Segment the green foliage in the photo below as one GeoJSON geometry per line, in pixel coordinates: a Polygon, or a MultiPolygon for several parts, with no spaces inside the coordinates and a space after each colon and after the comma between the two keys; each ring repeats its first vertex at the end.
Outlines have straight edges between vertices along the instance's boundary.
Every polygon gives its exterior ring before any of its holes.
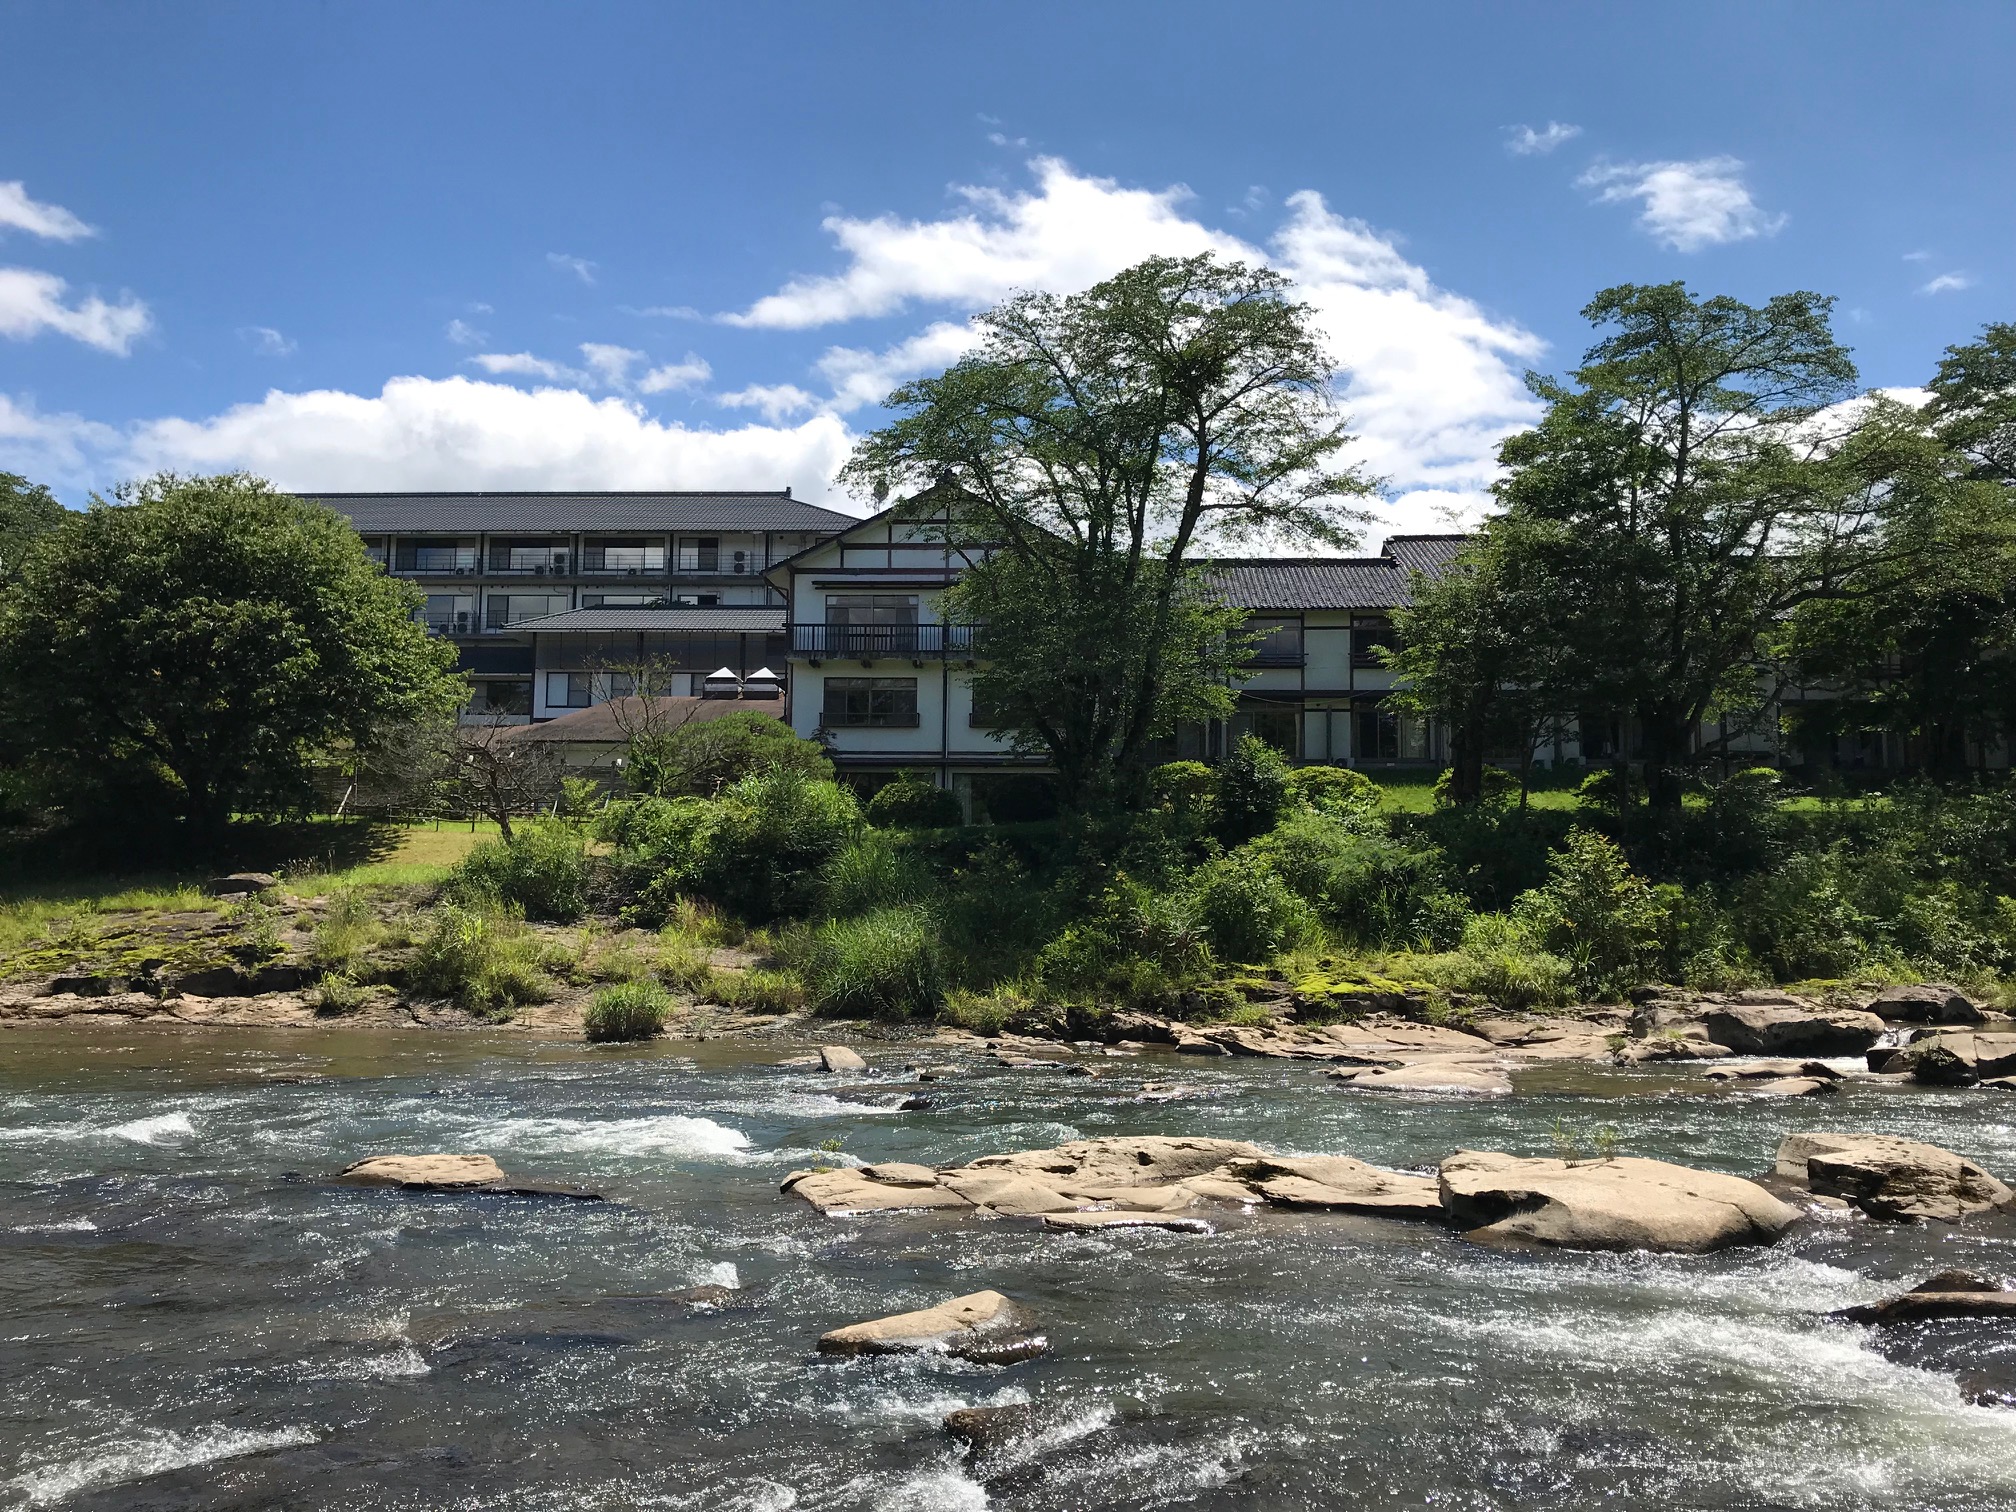
{"type": "Polygon", "coordinates": [[[606,795],[601,785],[591,778],[564,776],[559,781],[555,805],[557,816],[575,822],[582,822],[590,819],[606,800],[606,795]]]}
{"type": "Polygon", "coordinates": [[[317,756],[338,744],[368,748],[391,726],[448,712],[467,695],[453,666],[456,651],[411,618],[419,594],[378,569],[345,519],[242,475],[188,479],[162,475],[65,519],[40,542],[0,605],[0,719],[31,766],[76,809],[100,813],[115,794],[150,794],[186,819],[199,845],[215,850],[232,812],[290,813],[308,806],[317,756]]]}
{"type": "Polygon", "coordinates": [[[1204,763],[1192,759],[1165,763],[1151,770],[1148,777],[1147,792],[1152,805],[1204,827],[1215,823],[1218,785],[1216,773],[1204,763]]]}
{"type": "MultiPolygon", "coordinates": [[[[1502,767],[1484,764],[1477,773],[1477,791],[1475,801],[1486,807],[1503,807],[1516,799],[1519,785],[1517,779],[1502,767]]],[[[1439,775],[1432,789],[1433,802],[1438,807],[1451,807],[1458,801],[1455,791],[1456,768],[1449,768],[1439,775]]]]}
{"type": "Polygon", "coordinates": [[[642,796],[669,798],[683,796],[713,797],[723,789],[750,776],[769,771],[791,771],[813,782],[832,779],[833,765],[817,742],[801,739],[779,717],[757,710],[739,710],[716,718],[691,721],[669,731],[635,733],[626,751],[624,776],[632,791],[642,796]]]}
{"type": "Polygon", "coordinates": [[[618,849],[613,862],[620,884],[634,895],[627,913],[642,922],[663,922],[683,897],[696,896],[755,922],[807,913],[819,897],[821,871],[860,831],[860,812],[851,792],[835,783],[808,778],[790,767],[773,767],[742,777],[715,799],[645,799],[621,806],[604,827],[618,849]]]}
{"type": "Polygon", "coordinates": [[[359,887],[340,888],[331,894],[317,923],[310,958],[316,968],[325,973],[357,977],[367,970],[369,953],[384,937],[384,929],[366,894],[359,887]]]}
{"type": "Polygon", "coordinates": [[[942,884],[919,854],[901,847],[896,838],[885,831],[870,829],[862,831],[820,869],[817,887],[819,906],[828,915],[841,916],[918,903],[932,895],[942,884]]]}
{"type": "Polygon", "coordinates": [[[912,909],[886,908],[852,918],[829,921],[813,931],[798,968],[813,1008],[824,1014],[902,1019],[931,1016],[942,996],[943,972],[937,941],[926,916],[912,909]]]}
{"type": "Polygon", "coordinates": [[[1279,751],[1250,734],[1239,739],[1217,771],[1220,828],[1228,840],[1235,842],[1247,840],[1272,828],[1290,806],[1289,767],[1279,751]]]}
{"type": "Polygon", "coordinates": [[[1461,932],[1467,911],[1461,899],[1450,891],[1443,857],[1435,850],[1374,833],[1319,813],[1294,814],[1247,847],[1343,939],[1365,946],[1450,942],[1461,932]]]}
{"type": "Polygon", "coordinates": [[[1338,819],[1362,818],[1375,813],[1381,805],[1383,794],[1378,784],[1355,769],[1327,766],[1304,766],[1288,773],[1287,787],[1290,804],[1338,819]]]}
{"type": "Polygon", "coordinates": [[[1417,959],[1414,966],[1425,977],[1443,987],[1481,997],[1508,1011],[1527,1011],[1565,1005],[1574,999],[1574,972],[1570,962],[1542,948],[1532,929],[1518,919],[1498,914],[1475,915],[1465,927],[1459,950],[1441,955],[1417,959]]]}
{"type": "Polygon", "coordinates": [[[68,513],[45,485],[31,483],[19,474],[0,472],[0,584],[4,584],[19,573],[30,549],[37,540],[57,530],[68,513]]]}
{"type": "Polygon", "coordinates": [[[1615,843],[1592,830],[1572,830],[1565,848],[1552,858],[1548,882],[1518,899],[1513,916],[1546,950],[1569,961],[1576,989],[1592,997],[1619,994],[1641,981],[1656,958],[1662,922],[1658,902],[1648,884],[1633,872],[1615,843]]]}
{"type": "Polygon", "coordinates": [[[592,1042],[625,1042],[652,1039],[661,1032],[670,1012],[670,1002],[664,989],[655,983],[638,981],[606,987],[596,993],[584,1015],[584,1037],[592,1042]]]}
{"type": "Polygon", "coordinates": [[[420,995],[450,999],[471,1012],[490,1018],[508,1018],[517,1006],[544,1001],[551,995],[551,987],[539,966],[539,944],[521,920],[507,913],[446,903],[440,906],[407,971],[407,984],[420,995]]]}
{"type": "Polygon", "coordinates": [[[517,825],[511,840],[487,840],[476,846],[451,874],[444,890],[451,899],[465,904],[478,903],[485,899],[514,907],[527,917],[548,922],[571,922],[582,917],[588,908],[591,864],[580,833],[565,823],[534,822],[517,825]]]}
{"type": "Polygon", "coordinates": [[[1315,923],[1307,906],[1264,859],[1252,853],[1238,852],[1205,864],[1192,883],[1198,918],[1218,959],[1243,962],[1266,962],[1287,946],[1311,937],[1315,923]]]}
{"type": "Polygon", "coordinates": [[[792,972],[752,968],[741,972],[714,971],[711,982],[711,1000],[721,1006],[756,1014],[785,1014],[802,1010],[807,1005],[807,994],[803,982],[792,972]]]}
{"type": "Polygon", "coordinates": [[[949,789],[939,787],[923,774],[906,770],[874,792],[868,803],[865,816],[871,825],[884,828],[937,828],[960,824],[963,816],[958,799],[949,789]]]}
{"type": "Polygon", "coordinates": [[[315,987],[315,1006],[318,1014],[329,1016],[345,1016],[358,1012],[367,1000],[370,992],[347,974],[333,973],[320,977],[315,987]]]}
{"type": "Polygon", "coordinates": [[[1013,984],[1003,984],[980,991],[955,987],[947,990],[937,1016],[940,1023],[986,1036],[998,1035],[1013,1021],[1035,1007],[1034,999],[1028,992],[1013,984]]]}

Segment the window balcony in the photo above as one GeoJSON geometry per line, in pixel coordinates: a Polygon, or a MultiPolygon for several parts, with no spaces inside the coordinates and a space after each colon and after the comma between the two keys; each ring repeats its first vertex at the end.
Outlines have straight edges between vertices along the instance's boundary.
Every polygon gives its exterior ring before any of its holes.
{"type": "Polygon", "coordinates": [[[973,637],[972,626],[931,624],[905,625],[799,624],[790,626],[792,654],[811,658],[830,657],[865,659],[959,656],[970,654],[973,637]]]}
{"type": "Polygon", "coordinates": [[[1306,663],[1306,656],[1300,648],[1282,648],[1261,646],[1250,653],[1241,664],[1244,668],[1261,669],[1302,668],[1306,663]]]}
{"type": "Polygon", "coordinates": [[[747,577],[759,575],[796,553],[781,551],[766,553],[760,549],[681,547],[674,556],[674,571],[681,576],[720,577],[747,577]]]}
{"type": "Polygon", "coordinates": [[[536,558],[515,554],[509,557],[493,556],[489,562],[488,575],[504,577],[531,577],[564,576],[569,572],[570,554],[563,551],[536,558]]]}

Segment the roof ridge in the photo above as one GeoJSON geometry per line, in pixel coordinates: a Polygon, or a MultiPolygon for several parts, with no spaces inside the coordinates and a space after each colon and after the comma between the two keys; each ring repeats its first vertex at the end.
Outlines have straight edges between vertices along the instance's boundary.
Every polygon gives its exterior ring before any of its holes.
{"type": "Polygon", "coordinates": [[[785,499],[814,508],[825,508],[805,500],[793,498],[787,488],[767,490],[713,489],[699,490],[648,489],[636,490],[436,490],[423,489],[362,491],[300,490],[302,496],[320,498],[583,498],[665,498],[752,497],[785,499]]]}

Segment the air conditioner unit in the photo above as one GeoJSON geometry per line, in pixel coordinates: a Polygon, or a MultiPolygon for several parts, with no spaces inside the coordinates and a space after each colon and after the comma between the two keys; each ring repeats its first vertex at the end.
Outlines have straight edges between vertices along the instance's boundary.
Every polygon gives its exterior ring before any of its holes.
{"type": "Polygon", "coordinates": [[[634,567],[626,569],[626,576],[635,577],[640,575],[641,569],[634,567]]]}
{"type": "Polygon", "coordinates": [[[456,567],[453,574],[458,577],[465,577],[469,575],[471,569],[464,567],[456,567]]]}
{"type": "Polygon", "coordinates": [[[535,564],[533,569],[535,576],[545,576],[547,569],[545,564],[535,564]]]}
{"type": "Polygon", "coordinates": [[[556,573],[563,573],[567,570],[568,556],[567,552],[560,552],[555,554],[552,560],[552,570],[556,573]]]}
{"type": "Polygon", "coordinates": [[[458,631],[466,632],[469,628],[471,616],[468,611],[458,611],[455,616],[455,623],[458,631]]]}

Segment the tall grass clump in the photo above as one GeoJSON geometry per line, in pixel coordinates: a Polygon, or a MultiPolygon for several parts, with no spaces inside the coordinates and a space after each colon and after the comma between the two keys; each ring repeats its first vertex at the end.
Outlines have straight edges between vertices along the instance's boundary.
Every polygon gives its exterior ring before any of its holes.
{"type": "Polygon", "coordinates": [[[487,900],[519,909],[526,918],[563,923],[579,920],[589,907],[590,862],[582,833],[572,825],[548,821],[520,825],[509,843],[498,838],[479,843],[451,873],[444,889],[450,899],[465,906],[487,900]]]}
{"type": "Polygon", "coordinates": [[[468,1010],[490,1018],[507,1018],[520,1005],[545,1001],[552,995],[550,983],[538,966],[539,944],[521,919],[501,911],[465,907],[450,903],[440,906],[407,971],[408,986],[423,995],[449,999],[468,1010]]]}
{"type": "Polygon", "coordinates": [[[630,1042],[653,1038],[662,1031],[670,1010],[670,1002],[665,990],[654,982],[634,981],[605,987],[595,994],[584,1016],[584,1035],[590,1042],[630,1042]]]}
{"type": "Polygon", "coordinates": [[[758,968],[741,971],[713,971],[708,996],[718,1005],[747,1013],[776,1015],[801,1011],[807,1004],[805,985],[792,972],[758,968]]]}
{"type": "Polygon", "coordinates": [[[1408,970],[1437,986],[1481,997],[1500,1008],[1516,1012],[1563,1006],[1574,1000],[1574,973],[1569,962],[1545,950],[1525,924],[1499,913],[1474,916],[1465,927],[1459,949],[1445,954],[1408,958],[1408,970]]]}
{"type": "Polygon", "coordinates": [[[817,883],[820,910],[835,917],[915,904],[927,899],[940,885],[923,858],[901,848],[895,838],[884,830],[868,829],[860,833],[822,867],[817,883]]]}
{"type": "Polygon", "coordinates": [[[822,1013],[899,1019],[929,1016],[942,996],[943,972],[936,937],[924,915],[911,909],[887,908],[850,918],[832,920],[814,929],[805,945],[799,970],[812,1006],[822,1013]]]}
{"type": "Polygon", "coordinates": [[[337,974],[356,977],[363,968],[370,951],[383,940],[385,931],[366,894],[360,888],[348,887],[332,892],[316,926],[311,953],[312,964],[324,974],[337,974]]]}

